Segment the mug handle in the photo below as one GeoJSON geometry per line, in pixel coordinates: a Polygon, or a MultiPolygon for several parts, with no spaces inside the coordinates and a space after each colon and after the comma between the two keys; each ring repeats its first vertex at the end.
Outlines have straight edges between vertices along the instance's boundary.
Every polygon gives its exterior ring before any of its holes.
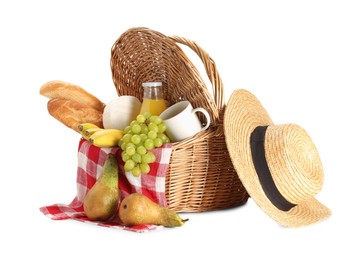
{"type": "Polygon", "coordinates": [[[202,127],[200,131],[206,130],[210,125],[211,121],[209,113],[203,108],[196,108],[192,110],[192,113],[200,112],[204,114],[206,118],[207,122],[205,126],[203,127],[202,127]]]}

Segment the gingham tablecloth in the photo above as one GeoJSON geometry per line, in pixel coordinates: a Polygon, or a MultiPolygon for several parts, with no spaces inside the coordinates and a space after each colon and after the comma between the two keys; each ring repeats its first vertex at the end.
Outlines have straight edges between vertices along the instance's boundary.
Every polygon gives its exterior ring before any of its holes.
{"type": "Polygon", "coordinates": [[[78,164],[76,184],[77,184],[77,194],[70,204],[59,203],[48,206],[41,207],[40,210],[46,216],[54,220],[72,219],[101,226],[133,231],[138,232],[143,232],[156,229],[159,226],[151,225],[144,225],[129,227],[123,225],[117,215],[110,221],[105,222],[101,221],[92,221],[87,218],[83,209],[83,201],[85,196],[89,189],[93,186],[100,175],[108,153],[116,154],[119,162],[119,187],[121,199],[131,193],[137,192],[143,194],[162,206],[167,207],[167,201],[165,195],[165,181],[172,149],[172,145],[168,144],[152,150],[156,157],[156,162],[150,164],[151,171],[147,174],[143,174],[139,177],[134,177],[131,172],[125,172],[121,155],[122,150],[119,148],[99,148],[93,145],[85,139],[81,139],[79,143],[78,152],[78,164]]]}

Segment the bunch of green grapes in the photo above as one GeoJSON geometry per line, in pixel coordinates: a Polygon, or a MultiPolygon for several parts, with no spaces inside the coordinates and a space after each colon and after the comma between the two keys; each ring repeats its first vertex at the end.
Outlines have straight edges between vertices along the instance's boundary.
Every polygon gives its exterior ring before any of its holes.
{"type": "Polygon", "coordinates": [[[119,145],[123,151],[122,154],[122,159],[124,163],[124,167],[125,171],[132,171],[132,174],[136,177],[141,176],[139,175],[149,173],[150,169],[149,164],[155,162],[156,158],[154,154],[150,150],[160,147],[164,144],[169,143],[170,140],[165,133],[166,126],[162,119],[158,116],[154,116],[148,112],[138,115],[124,130],[124,137],[120,140],[119,145]]]}

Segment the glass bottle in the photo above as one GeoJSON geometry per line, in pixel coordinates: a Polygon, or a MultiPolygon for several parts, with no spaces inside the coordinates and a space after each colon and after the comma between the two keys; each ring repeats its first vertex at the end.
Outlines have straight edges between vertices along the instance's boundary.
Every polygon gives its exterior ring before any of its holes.
{"type": "Polygon", "coordinates": [[[140,114],[142,114],[145,112],[150,112],[152,116],[153,115],[159,116],[166,108],[166,104],[164,99],[163,97],[162,82],[146,82],[142,84],[142,85],[144,89],[144,94],[140,114]]]}

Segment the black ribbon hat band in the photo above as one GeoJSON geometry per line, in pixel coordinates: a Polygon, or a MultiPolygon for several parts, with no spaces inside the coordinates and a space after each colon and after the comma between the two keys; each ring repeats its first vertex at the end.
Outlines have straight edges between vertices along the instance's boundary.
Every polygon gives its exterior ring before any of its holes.
{"type": "Polygon", "coordinates": [[[265,136],[268,126],[259,126],[254,129],[251,135],[250,141],[251,143],[251,150],[253,162],[254,166],[260,182],[262,188],[264,192],[273,205],[279,209],[283,211],[288,211],[296,205],[292,203],[285,199],[276,186],[271,174],[266,160],[264,144],[265,140],[265,136]]]}

